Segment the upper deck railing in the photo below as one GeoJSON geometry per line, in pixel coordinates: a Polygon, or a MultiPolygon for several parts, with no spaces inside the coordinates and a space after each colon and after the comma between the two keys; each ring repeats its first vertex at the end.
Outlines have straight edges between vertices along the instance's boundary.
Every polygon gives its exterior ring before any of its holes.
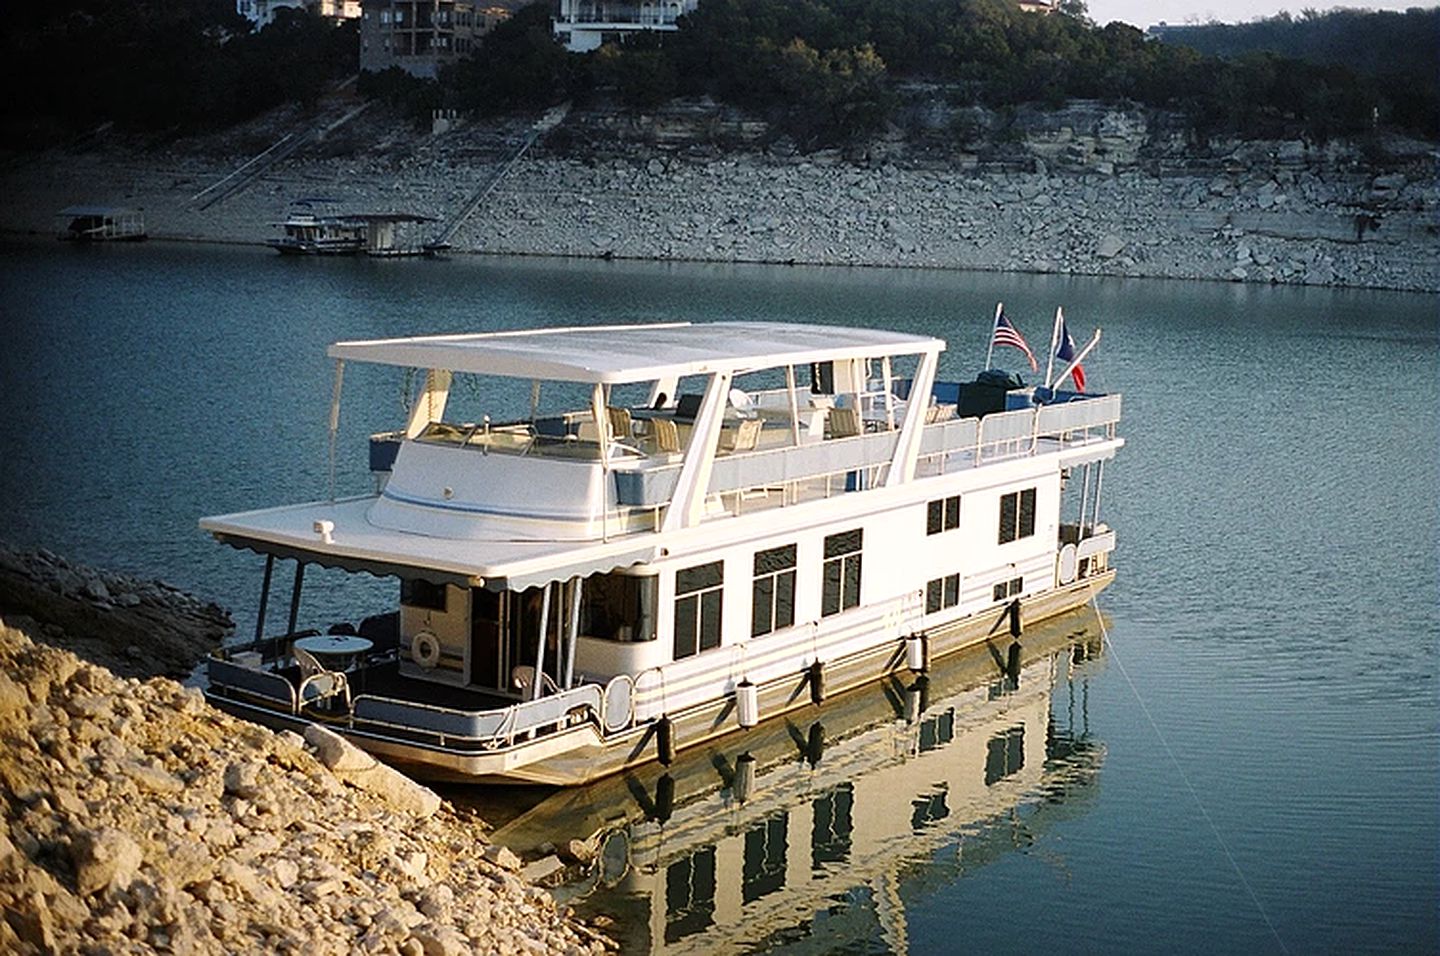
{"type": "MultiPolygon", "coordinates": [[[[787,505],[880,486],[887,478],[900,437],[899,428],[889,429],[887,420],[873,415],[864,434],[846,437],[801,434],[797,445],[789,423],[770,422],[762,432],[765,437],[751,450],[723,450],[715,456],[706,493],[727,514],[748,507],[787,505]]],[[[584,415],[577,415],[555,434],[527,423],[463,425],[435,422],[418,438],[422,443],[453,445],[479,455],[521,456],[608,468],[613,477],[615,513],[651,512],[654,516],[671,500],[682,471],[683,454],[655,449],[642,443],[611,442],[603,457],[592,423],[586,433],[584,415]]],[[[942,420],[923,425],[915,475],[927,477],[980,466],[997,460],[1028,456],[1113,439],[1121,412],[1121,395],[1105,395],[987,414],[983,417],[942,420]]],[[[644,530],[648,525],[644,519],[623,525],[631,530],[644,530]]],[[[388,437],[391,444],[399,444],[399,434],[388,437]]]]}

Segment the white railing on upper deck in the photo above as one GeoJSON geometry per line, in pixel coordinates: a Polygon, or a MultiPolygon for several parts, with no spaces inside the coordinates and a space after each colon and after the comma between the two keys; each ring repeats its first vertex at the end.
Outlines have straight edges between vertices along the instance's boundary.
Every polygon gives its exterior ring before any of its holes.
{"type": "MultiPolygon", "coordinates": [[[[1121,395],[1108,395],[1057,404],[993,413],[980,418],[955,419],[924,425],[919,453],[918,474],[931,475],[977,466],[995,460],[1028,456],[1061,448],[1114,438],[1121,411],[1121,395]]],[[[899,432],[886,430],[853,437],[782,446],[720,456],[714,460],[707,494],[725,496],[764,489],[782,492],[773,503],[791,504],[823,497],[839,491],[876,487],[885,478],[898,444],[899,432]]],[[[616,474],[617,498],[622,508],[658,510],[670,500],[681,466],[677,460],[660,464],[642,463],[616,474]]]]}

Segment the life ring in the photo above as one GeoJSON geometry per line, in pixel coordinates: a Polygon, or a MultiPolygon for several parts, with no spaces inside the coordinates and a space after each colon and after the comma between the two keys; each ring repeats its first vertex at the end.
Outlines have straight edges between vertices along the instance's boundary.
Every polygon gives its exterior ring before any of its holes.
{"type": "Polygon", "coordinates": [[[437,666],[441,657],[441,648],[437,636],[428,631],[419,631],[412,639],[410,650],[412,659],[423,668],[429,670],[437,666]]]}

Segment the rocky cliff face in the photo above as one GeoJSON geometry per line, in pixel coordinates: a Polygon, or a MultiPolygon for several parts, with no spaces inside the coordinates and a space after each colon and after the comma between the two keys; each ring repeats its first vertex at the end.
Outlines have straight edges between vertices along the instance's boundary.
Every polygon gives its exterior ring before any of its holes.
{"type": "MultiPolygon", "coordinates": [[[[1196,143],[1174,115],[1091,102],[1000,111],[953,105],[942,88],[907,90],[898,126],[869,144],[804,153],[760,119],[709,101],[680,101],[648,114],[596,106],[575,110],[520,162],[453,238],[455,251],[599,257],[897,266],[1350,286],[1440,292],[1440,198],[1433,145],[1379,137],[1362,144],[1288,141],[1196,143]]],[[[259,243],[290,200],[322,190],[351,210],[404,209],[446,220],[486,186],[512,153],[520,124],[472,122],[433,136],[387,137],[379,111],[370,111],[366,138],[347,127],[351,147],[322,158],[294,158],[222,205],[201,211],[187,199],[245,159],[205,153],[68,155],[11,169],[2,181],[12,201],[0,210],[0,229],[45,231],[54,213],[82,192],[145,207],[151,236],[259,243]]]]}

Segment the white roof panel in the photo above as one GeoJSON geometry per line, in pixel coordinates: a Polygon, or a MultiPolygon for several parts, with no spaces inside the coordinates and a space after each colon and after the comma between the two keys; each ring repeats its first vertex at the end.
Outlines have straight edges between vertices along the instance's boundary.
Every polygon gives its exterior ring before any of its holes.
{"type": "Polygon", "coordinates": [[[816,325],[755,322],[720,322],[581,327],[340,342],[331,346],[328,354],[335,359],[522,378],[613,384],[723,371],[734,372],[839,359],[925,353],[944,349],[944,342],[935,338],[885,330],[816,325]]]}
{"type": "Polygon", "coordinates": [[[518,589],[654,560],[658,556],[654,538],[589,542],[488,540],[454,540],[383,529],[369,523],[367,513],[376,498],[368,496],[331,502],[314,502],[204,518],[200,527],[233,546],[326,566],[384,574],[405,574],[409,570],[432,570],[455,582],[485,583],[518,589]],[[324,542],[313,527],[322,519],[333,523],[332,541],[324,542]]]}

